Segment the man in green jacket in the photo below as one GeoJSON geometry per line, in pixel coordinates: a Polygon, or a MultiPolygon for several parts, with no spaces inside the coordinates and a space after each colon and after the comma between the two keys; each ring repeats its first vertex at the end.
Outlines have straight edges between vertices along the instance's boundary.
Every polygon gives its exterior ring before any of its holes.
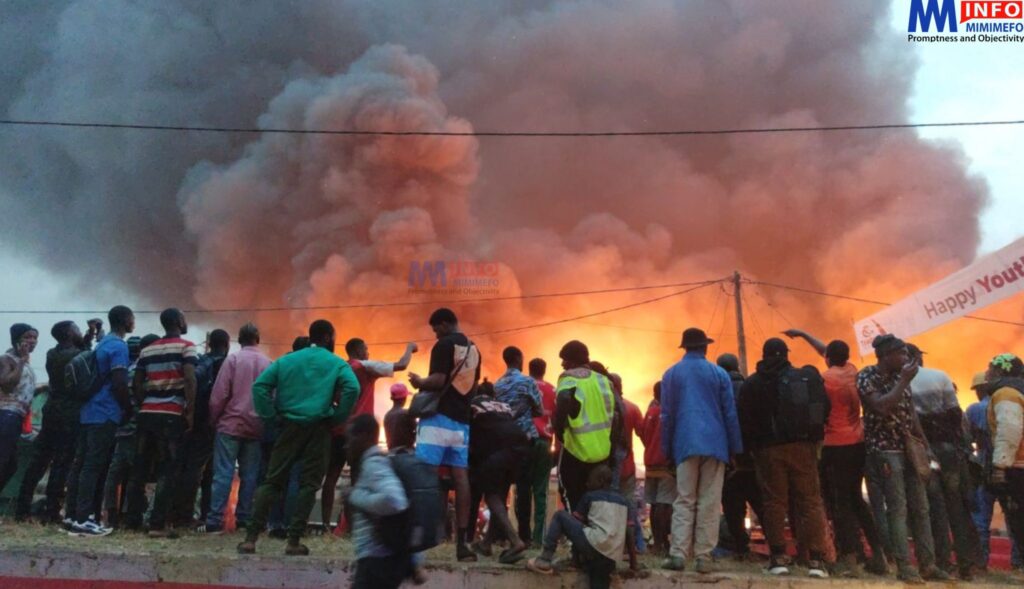
{"type": "Polygon", "coordinates": [[[278,502],[287,484],[289,474],[294,464],[301,463],[300,484],[293,515],[288,531],[287,555],[308,555],[310,550],[299,542],[315,502],[315,495],[324,477],[327,466],[331,427],[347,420],[360,391],[358,382],[349,364],[334,354],[335,332],[333,325],[325,320],[316,320],[309,327],[310,347],[283,356],[269,366],[252,385],[255,411],[265,421],[280,420],[280,435],[270,455],[267,475],[256,495],[253,515],[249,523],[245,541],[238,545],[238,553],[253,554],[258,536],[265,529],[270,508],[278,502]]]}

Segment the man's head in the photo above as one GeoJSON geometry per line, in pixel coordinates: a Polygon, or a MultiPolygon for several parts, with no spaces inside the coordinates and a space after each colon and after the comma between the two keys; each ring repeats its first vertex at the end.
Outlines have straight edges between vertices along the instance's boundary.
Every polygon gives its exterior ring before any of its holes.
{"type": "Polygon", "coordinates": [[[974,390],[979,401],[983,400],[989,393],[988,389],[986,386],[987,383],[986,372],[979,372],[974,375],[971,385],[971,389],[974,390]]]}
{"type": "Polygon", "coordinates": [[[404,407],[409,395],[409,391],[407,387],[404,383],[399,382],[391,385],[390,390],[390,397],[397,407],[404,407]]]}
{"type": "Polygon", "coordinates": [[[766,361],[773,360],[777,360],[784,361],[788,360],[788,346],[781,338],[769,338],[764,343],[762,349],[762,359],[766,361]]]}
{"type": "Polygon", "coordinates": [[[722,353],[716,360],[716,364],[724,370],[728,372],[739,372],[739,360],[737,356],[731,353],[722,353]]]}
{"type": "Polygon", "coordinates": [[[311,342],[309,336],[298,336],[293,340],[292,349],[293,352],[301,350],[309,347],[311,342]]]}
{"type": "Polygon", "coordinates": [[[531,377],[538,380],[542,380],[546,373],[546,361],[540,358],[535,358],[530,360],[529,365],[529,373],[531,377]]]}
{"type": "Polygon", "coordinates": [[[590,472],[586,482],[586,488],[591,491],[608,489],[611,485],[612,481],[612,471],[607,465],[601,464],[590,472]]]}
{"type": "Polygon", "coordinates": [[[428,321],[437,338],[441,338],[456,332],[458,329],[458,320],[454,312],[448,308],[439,308],[431,314],[428,321]]]}
{"type": "Polygon", "coordinates": [[[335,344],[335,330],[333,324],[329,321],[322,319],[318,319],[310,324],[309,331],[309,340],[310,344],[333,352],[335,344]]]}
{"type": "Polygon", "coordinates": [[[122,305],[118,305],[111,308],[108,313],[108,322],[112,331],[116,333],[123,333],[125,334],[134,332],[135,322],[135,315],[129,307],[122,305]]]}
{"type": "Polygon", "coordinates": [[[844,367],[849,360],[850,354],[850,349],[847,343],[841,340],[832,340],[826,347],[825,353],[826,365],[830,367],[844,367]]]}
{"type": "Polygon", "coordinates": [[[163,311],[160,316],[160,322],[166,333],[171,334],[187,334],[187,323],[184,313],[180,310],[176,308],[168,308],[163,311]]]}
{"type": "Polygon", "coordinates": [[[891,334],[876,336],[872,343],[878,362],[878,366],[885,372],[896,372],[909,362],[909,356],[906,344],[904,341],[891,334]]]}
{"type": "Polygon", "coordinates": [[[559,356],[562,362],[562,367],[567,370],[584,366],[590,363],[588,347],[584,343],[577,340],[571,340],[564,345],[559,352],[559,356]]]}
{"type": "Polygon", "coordinates": [[[38,342],[38,331],[33,327],[24,323],[16,323],[10,327],[10,333],[12,345],[15,352],[29,354],[33,352],[38,342]]]}
{"type": "Polygon", "coordinates": [[[621,376],[617,373],[609,373],[608,377],[611,382],[613,386],[613,390],[615,394],[621,397],[623,394],[623,385],[621,376]]]}
{"type": "Polygon", "coordinates": [[[352,360],[364,361],[369,359],[368,347],[364,340],[357,338],[351,338],[346,342],[345,347],[346,355],[352,360]]]}
{"type": "Polygon", "coordinates": [[[990,363],[985,377],[988,384],[1003,378],[1020,378],[1024,372],[1024,364],[1018,356],[1009,353],[1006,353],[995,356],[990,363]]]}
{"type": "Polygon", "coordinates": [[[656,381],[653,386],[653,392],[654,400],[660,403],[661,399],[661,381],[656,381]]]}
{"type": "Polygon", "coordinates": [[[489,397],[495,397],[496,392],[493,384],[485,377],[477,388],[477,394],[482,395],[489,397]]]}
{"type": "Polygon", "coordinates": [[[361,414],[350,419],[346,431],[346,448],[350,464],[358,464],[364,454],[368,449],[377,445],[379,440],[379,426],[373,415],[367,414],[361,414]]]}
{"type": "Polygon", "coordinates": [[[133,362],[137,360],[141,352],[141,342],[142,338],[138,336],[132,336],[126,339],[129,355],[129,361],[133,362]]]}
{"type": "Polygon", "coordinates": [[[706,354],[709,343],[714,343],[714,340],[707,337],[704,331],[696,327],[692,327],[685,330],[682,335],[680,347],[684,349],[688,352],[693,352],[706,354]]]}
{"type": "Polygon", "coordinates": [[[919,366],[924,366],[923,358],[924,352],[916,345],[912,343],[907,343],[907,349],[908,355],[911,361],[915,361],[919,366]]]}
{"type": "Polygon", "coordinates": [[[230,346],[230,337],[226,330],[220,329],[215,329],[209,333],[207,342],[210,352],[215,355],[223,356],[227,356],[230,346]]]}
{"type": "Polygon", "coordinates": [[[51,335],[58,344],[65,345],[73,345],[77,347],[81,346],[83,342],[83,335],[80,329],[74,321],[66,320],[55,323],[51,329],[51,335]]]}
{"type": "Polygon", "coordinates": [[[253,322],[248,322],[239,329],[238,336],[238,342],[242,347],[246,347],[259,345],[260,341],[260,333],[258,328],[253,322]]]}
{"type": "Polygon", "coordinates": [[[522,370],[523,366],[523,352],[518,348],[514,346],[508,346],[502,351],[502,356],[507,368],[512,369],[522,370]]]}
{"type": "Polygon", "coordinates": [[[161,339],[159,335],[150,333],[142,337],[140,341],[140,353],[148,347],[160,339],[161,339]]]}

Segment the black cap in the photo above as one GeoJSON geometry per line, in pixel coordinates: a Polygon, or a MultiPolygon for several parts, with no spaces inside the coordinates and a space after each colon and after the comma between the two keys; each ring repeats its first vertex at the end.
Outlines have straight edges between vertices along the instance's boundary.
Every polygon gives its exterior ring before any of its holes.
{"type": "Polygon", "coordinates": [[[680,348],[685,348],[698,347],[712,343],[714,343],[714,340],[707,337],[706,333],[702,330],[698,328],[688,328],[683,333],[680,348]]]}
{"type": "Polygon", "coordinates": [[[764,359],[775,357],[779,357],[788,356],[788,347],[786,343],[779,338],[770,338],[763,343],[762,354],[764,359]]]}

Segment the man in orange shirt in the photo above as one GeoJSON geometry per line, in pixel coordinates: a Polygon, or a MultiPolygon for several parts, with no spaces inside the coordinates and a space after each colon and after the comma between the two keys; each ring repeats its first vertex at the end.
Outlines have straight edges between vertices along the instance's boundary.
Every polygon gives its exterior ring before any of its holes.
{"type": "Polygon", "coordinates": [[[872,551],[872,557],[866,566],[868,571],[875,574],[885,574],[887,569],[879,533],[872,514],[862,495],[865,460],[864,434],[861,413],[861,404],[856,384],[858,368],[849,361],[850,347],[842,340],[833,340],[827,346],[815,337],[801,330],[791,329],[784,332],[789,338],[802,338],[824,357],[828,368],[822,375],[832,408],[825,429],[824,447],[821,460],[823,493],[833,521],[838,559],[836,576],[857,576],[857,554],[862,551],[860,531],[864,532],[872,551]]]}

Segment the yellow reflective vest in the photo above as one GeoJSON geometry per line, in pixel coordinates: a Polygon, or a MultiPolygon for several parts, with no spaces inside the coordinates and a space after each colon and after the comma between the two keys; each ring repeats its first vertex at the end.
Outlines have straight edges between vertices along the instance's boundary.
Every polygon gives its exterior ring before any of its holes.
{"type": "Polygon", "coordinates": [[[611,433],[615,401],[611,383],[606,377],[591,370],[588,376],[582,377],[569,373],[562,374],[558,382],[558,391],[575,388],[574,397],[580,404],[580,411],[576,417],[568,417],[568,426],[563,434],[563,448],[580,461],[587,463],[596,463],[607,459],[610,455],[612,446],[611,433]]]}

